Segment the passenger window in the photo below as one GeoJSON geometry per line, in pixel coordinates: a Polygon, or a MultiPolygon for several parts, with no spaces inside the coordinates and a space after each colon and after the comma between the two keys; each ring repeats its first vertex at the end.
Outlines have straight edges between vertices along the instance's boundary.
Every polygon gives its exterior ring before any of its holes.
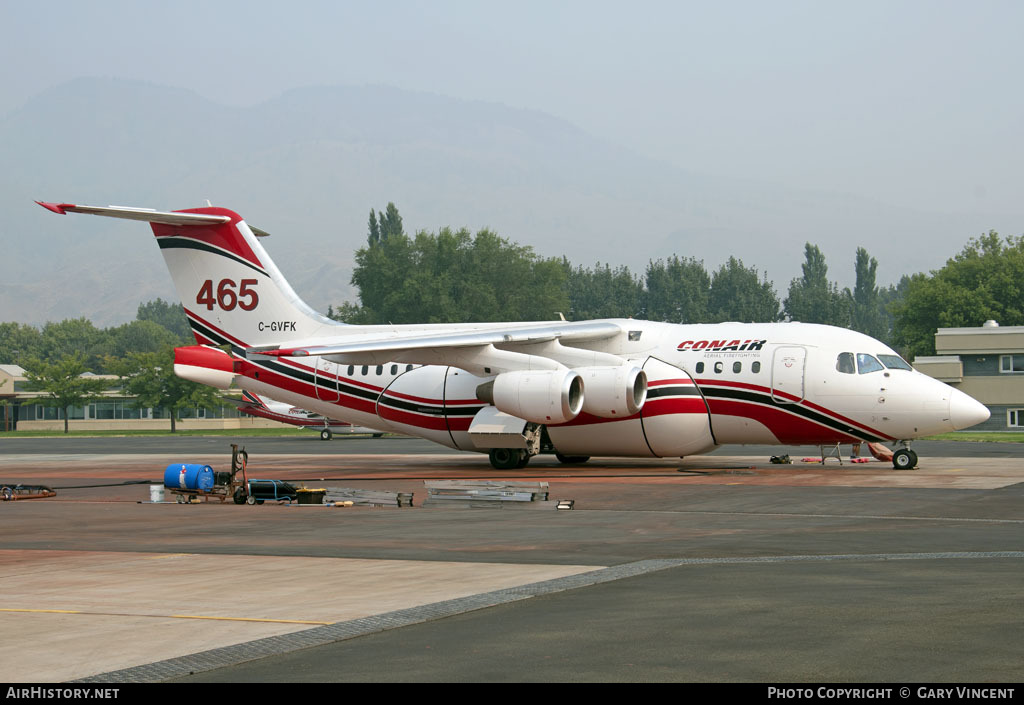
{"type": "Polygon", "coordinates": [[[703,362],[698,362],[696,365],[696,371],[699,375],[700,374],[704,372],[704,367],[705,367],[703,362]]]}
{"type": "Polygon", "coordinates": [[[412,370],[414,366],[411,364],[407,364],[406,369],[407,372],[412,371],[412,370]]]}
{"type": "Polygon", "coordinates": [[[396,375],[397,373],[398,367],[395,363],[391,367],[390,375],[396,375]]]}
{"type": "Polygon", "coordinates": [[[843,352],[838,355],[836,366],[837,371],[846,374],[855,374],[856,372],[853,353],[847,352],[843,352]]]}
{"type": "Polygon", "coordinates": [[[365,376],[366,375],[368,374],[368,366],[364,365],[361,369],[361,374],[365,376]]]}
{"type": "Polygon", "coordinates": [[[351,377],[354,373],[354,365],[349,365],[347,369],[347,375],[351,377]]]}
{"type": "Polygon", "coordinates": [[[383,365],[378,365],[376,368],[376,375],[382,375],[383,371],[383,365]]]}
{"type": "Polygon", "coordinates": [[[875,371],[879,371],[884,369],[883,365],[878,360],[872,356],[867,354],[859,353],[857,356],[857,362],[859,374],[867,374],[875,371]]]}
{"type": "Polygon", "coordinates": [[[761,365],[760,361],[756,361],[752,363],[751,368],[752,373],[759,373],[761,365]]]}
{"type": "Polygon", "coordinates": [[[733,363],[733,372],[736,373],[740,373],[742,369],[742,363],[738,361],[737,361],[733,363]]]}
{"type": "Polygon", "coordinates": [[[718,374],[722,373],[723,369],[723,362],[719,361],[714,363],[714,371],[717,375],[718,374]]]}

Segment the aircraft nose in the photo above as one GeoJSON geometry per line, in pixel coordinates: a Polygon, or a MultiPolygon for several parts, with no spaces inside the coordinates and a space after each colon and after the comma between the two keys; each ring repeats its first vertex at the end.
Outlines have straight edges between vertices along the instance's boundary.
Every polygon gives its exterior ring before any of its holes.
{"type": "Polygon", "coordinates": [[[968,395],[958,390],[953,390],[950,396],[950,422],[955,430],[965,429],[988,420],[990,416],[990,412],[985,406],[968,395]]]}

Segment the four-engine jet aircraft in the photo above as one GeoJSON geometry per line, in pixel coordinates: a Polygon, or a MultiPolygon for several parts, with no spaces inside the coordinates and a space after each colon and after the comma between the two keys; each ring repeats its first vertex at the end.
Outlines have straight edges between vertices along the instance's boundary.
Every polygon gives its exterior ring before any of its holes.
{"type": "Polygon", "coordinates": [[[456,449],[487,452],[494,468],[523,467],[535,453],[555,453],[562,462],[583,462],[590,456],[679,457],[705,453],[722,444],[818,445],[867,441],[902,445],[892,459],[896,468],[913,468],[918,461],[909,440],[972,426],[989,418],[989,410],[969,396],[916,371],[888,346],[867,336],[841,328],[801,323],[680,325],[628,319],[510,323],[357,326],[340,324],[315,312],[300,299],[271,260],[251,228],[237,213],[216,206],[170,212],[120,207],[95,207],[39,202],[54,213],[82,213],[150,222],[199,345],[176,349],[175,371],[182,377],[225,389],[232,385],[361,426],[422,437],[456,449]]]}

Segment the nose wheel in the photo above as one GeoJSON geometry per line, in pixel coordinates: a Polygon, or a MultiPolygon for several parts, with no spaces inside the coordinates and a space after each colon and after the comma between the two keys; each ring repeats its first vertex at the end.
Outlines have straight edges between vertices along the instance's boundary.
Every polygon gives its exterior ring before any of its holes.
{"type": "Polygon", "coordinates": [[[898,470],[907,470],[912,469],[918,465],[918,457],[915,451],[908,448],[902,448],[894,453],[892,460],[894,468],[898,470]]]}

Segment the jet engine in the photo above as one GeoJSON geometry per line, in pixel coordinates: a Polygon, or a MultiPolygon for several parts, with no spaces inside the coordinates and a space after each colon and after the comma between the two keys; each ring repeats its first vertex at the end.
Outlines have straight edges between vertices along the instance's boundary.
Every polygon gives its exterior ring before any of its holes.
{"type": "Polygon", "coordinates": [[[582,408],[585,413],[604,418],[622,418],[631,416],[639,412],[643,406],[647,395],[647,378],[645,372],[637,367],[623,365],[615,367],[598,367],[576,368],[583,378],[585,390],[585,396],[582,408]]]}
{"type": "Polygon", "coordinates": [[[584,380],[578,372],[566,369],[557,370],[512,371],[499,374],[494,380],[477,387],[477,398],[493,405],[500,411],[531,422],[543,424],[557,424],[569,422],[578,415],[584,404],[584,380]]]}

